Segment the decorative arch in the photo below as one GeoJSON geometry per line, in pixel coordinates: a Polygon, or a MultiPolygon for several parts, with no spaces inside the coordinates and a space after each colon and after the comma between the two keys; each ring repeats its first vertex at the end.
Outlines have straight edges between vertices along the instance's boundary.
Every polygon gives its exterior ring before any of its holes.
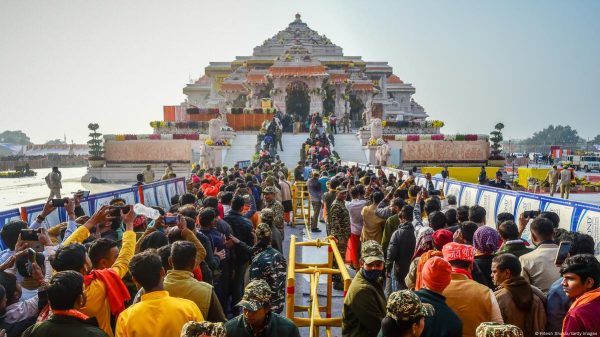
{"type": "Polygon", "coordinates": [[[286,104],[286,113],[291,115],[295,115],[301,120],[305,120],[309,114],[310,106],[309,86],[306,82],[299,80],[288,83],[286,87],[286,96],[285,100],[286,104]]]}

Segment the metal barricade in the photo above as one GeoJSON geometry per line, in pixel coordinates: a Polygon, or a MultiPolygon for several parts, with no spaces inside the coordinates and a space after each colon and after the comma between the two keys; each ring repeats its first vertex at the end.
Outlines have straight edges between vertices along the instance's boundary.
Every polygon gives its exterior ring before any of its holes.
{"type": "Polygon", "coordinates": [[[318,337],[319,333],[320,327],[325,327],[326,336],[331,337],[331,327],[341,327],[342,321],[342,317],[332,317],[332,275],[336,274],[340,274],[343,280],[345,296],[352,280],[347,270],[334,238],[330,236],[323,240],[319,239],[301,242],[296,242],[296,236],[292,235],[290,238],[290,242],[287,277],[286,300],[286,317],[292,321],[299,327],[309,327],[309,337],[318,337]],[[327,246],[328,252],[328,258],[326,263],[305,263],[296,261],[296,246],[323,248],[327,246]],[[295,305],[295,296],[296,274],[310,274],[310,305],[306,306],[295,305]],[[326,304],[322,306],[318,301],[318,289],[320,276],[324,274],[327,275],[327,281],[326,304]],[[296,312],[307,312],[309,317],[295,317],[296,312]],[[334,258],[338,267],[334,269],[334,258]],[[325,318],[320,314],[325,312],[325,318]]]}
{"type": "Polygon", "coordinates": [[[303,223],[306,227],[306,231],[310,239],[310,218],[311,206],[308,193],[307,187],[305,182],[298,182],[293,183],[292,190],[292,210],[291,223],[294,228],[297,223],[303,223]]]}

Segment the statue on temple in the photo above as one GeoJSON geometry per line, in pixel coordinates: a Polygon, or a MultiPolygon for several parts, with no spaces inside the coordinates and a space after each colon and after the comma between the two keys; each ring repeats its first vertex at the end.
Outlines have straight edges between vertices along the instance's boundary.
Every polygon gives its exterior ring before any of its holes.
{"type": "Polygon", "coordinates": [[[203,143],[200,146],[200,155],[199,162],[200,166],[202,169],[206,169],[209,168],[209,163],[208,165],[209,157],[208,159],[209,153],[209,151],[208,146],[203,143]]]}
{"type": "Polygon", "coordinates": [[[386,166],[388,162],[391,155],[391,150],[389,146],[385,143],[378,148],[375,154],[375,156],[377,160],[377,164],[381,166],[386,166]]]}
{"type": "Polygon", "coordinates": [[[219,118],[214,118],[209,121],[209,127],[208,134],[210,139],[214,142],[221,140],[221,128],[223,125],[223,119],[219,118]]]}
{"type": "Polygon", "coordinates": [[[371,138],[373,138],[376,140],[382,138],[383,132],[382,122],[381,119],[375,118],[377,119],[372,119],[370,125],[371,138]]]}

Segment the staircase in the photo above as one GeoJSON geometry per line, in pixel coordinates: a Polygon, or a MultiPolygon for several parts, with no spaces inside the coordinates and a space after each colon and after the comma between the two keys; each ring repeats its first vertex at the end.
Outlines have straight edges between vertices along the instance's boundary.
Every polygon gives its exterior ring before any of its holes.
{"type": "Polygon", "coordinates": [[[358,138],[355,133],[342,134],[334,135],[335,145],[333,150],[337,152],[343,161],[349,161],[361,163],[366,163],[366,156],[358,138]]]}
{"type": "MultiPolygon", "coordinates": [[[[255,152],[256,137],[257,133],[247,134],[241,134],[239,132],[232,142],[232,146],[227,153],[223,165],[232,166],[238,161],[250,160],[255,152]]],[[[336,146],[332,149],[338,153],[343,161],[365,162],[366,158],[359,141],[355,134],[340,134],[334,135],[336,146]]],[[[300,149],[302,144],[308,137],[308,133],[292,134],[286,132],[283,136],[282,142],[284,151],[277,151],[282,162],[289,168],[295,167],[300,159],[300,149]]]]}
{"type": "Polygon", "coordinates": [[[227,152],[223,164],[231,168],[237,161],[243,161],[250,160],[255,153],[255,147],[257,139],[257,133],[247,134],[242,134],[238,133],[233,140],[231,148],[227,152]]]}

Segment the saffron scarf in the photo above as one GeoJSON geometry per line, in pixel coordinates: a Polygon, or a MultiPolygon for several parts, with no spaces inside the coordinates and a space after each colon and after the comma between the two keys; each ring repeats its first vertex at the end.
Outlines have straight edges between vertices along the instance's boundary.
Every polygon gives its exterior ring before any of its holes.
{"type": "Polygon", "coordinates": [[[89,274],[84,277],[84,283],[86,287],[90,285],[92,281],[97,279],[105,285],[106,294],[112,314],[116,317],[125,309],[125,302],[131,298],[128,290],[119,276],[112,268],[105,268],[107,269],[93,270],[89,274]]]}
{"type": "Polygon", "coordinates": [[[54,315],[65,316],[73,317],[84,321],[88,319],[89,319],[89,317],[81,312],[74,309],[71,309],[67,310],[54,310],[52,311],[54,315]]]}
{"type": "Polygon", "coordinates": [[[454,267],[452,267],[452,272],[454,273],[461,274],[466,276],[470,279],[472,280],[473,278],[471,272],[465,269],[454,267]]]}
{"type": "Polygon", "coordinates": [[[423,277],[422,273],[423,267],[427,261],[431,258],[435,256],[442,257],[443,259],[443,255],[442,252],[433,250],[429,250],[421,255],[418,262],[417,267],[415,283],[415,290],[418,290],[422,288],[423,277]]]}
{"type": "MultiPolygon", "coordinates": [[[[563,329],[565,325],[566,317],[567,317],[569,312],[580,306],[582,306],[598,299],[600,299],[600,288],[599,288],[592,290],[585,293],[580,296],[573,302],[563,320],[563,329]]],[[[563,337],[564,335],[564,330],[563,332],[563,337]]]]}

